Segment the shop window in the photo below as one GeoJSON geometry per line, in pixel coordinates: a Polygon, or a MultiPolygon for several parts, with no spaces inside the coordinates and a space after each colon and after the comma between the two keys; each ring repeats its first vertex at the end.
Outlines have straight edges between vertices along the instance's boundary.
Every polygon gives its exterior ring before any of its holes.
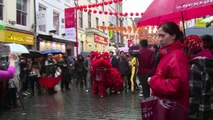
{"type": "Polygon", "coordinates": [[[3,4],[3,0],[0,0],[0,20],[3,20],[3,9],[4,5],[3,4]]]}
{"type": "Polygon", "coordinates": [[[16,12],[17,14],[16,19],[16,23],[20,25],[26,26],[27,24],[27,0],[17,0],[16,8],[17,8],[16,12]]]}
{"type": "Polygon", "coordinates": [[[58,35],[59,35],[59,13],[55,12],[53,12],[53,27],[56,31],[55,34],[58,35]]]}

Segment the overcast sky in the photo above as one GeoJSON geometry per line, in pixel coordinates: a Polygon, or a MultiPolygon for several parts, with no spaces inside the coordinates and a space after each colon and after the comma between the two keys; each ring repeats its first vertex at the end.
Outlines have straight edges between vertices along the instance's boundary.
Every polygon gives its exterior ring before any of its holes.
{"type": "Polygon", "coordinates": [[[123,3],[123,8],[124,14],[126,12],[130,13],[131,12],[135,13],[138,12],[139,13],[144,12],[153,0],[123,0],[124,4],[123,3]]]}

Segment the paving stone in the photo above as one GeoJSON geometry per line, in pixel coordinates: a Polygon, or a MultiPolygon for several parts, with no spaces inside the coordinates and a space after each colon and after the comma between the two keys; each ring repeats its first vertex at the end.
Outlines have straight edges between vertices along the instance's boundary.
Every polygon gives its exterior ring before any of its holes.
{"type": "Polygon", "coordinates": [[[91,93],[87,93],[72,85],[71,91],[59,92],[54,95],[48,95],[36,96],[29,98],[25,98],[24,101],[25,110],[22,110],[22,108],[15,109],[7,111],[0,115],[0,120],[141,120],[140,102],[142,98],[138,97],[138,93],[123,92],[119,95],[112,95],[101,98],[100,97],[91,95],[91,93]]]}

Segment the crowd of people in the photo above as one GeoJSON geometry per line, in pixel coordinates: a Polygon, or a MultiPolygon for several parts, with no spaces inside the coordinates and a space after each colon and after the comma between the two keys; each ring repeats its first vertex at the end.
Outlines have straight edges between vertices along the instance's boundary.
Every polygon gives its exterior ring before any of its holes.
{"type": "MultiPolygon", "coordinates": [[[[156,96],[161,99],[168,99],[179,102],[184,107],[189,110],[189,120],[213,120],[213,75],[212,71],[213,69],[213,41],[212,36],[208,35],[201,36],[193,35],[187,36],[186,39],[176,23],[170,22],[162,23],[158,28],[158,33],[159,45],[149,45],[147,39],[140,40],[140,48],[136,50],[134,46],[130,47],[129,52],[125,52],[118,49],[114,51],[110,51],[106,54],[93,52],[86,56],[79,55],[74,59],[64,55],[62,61],[57,61],[53,59],[52,54],[48,54],[46,59],[31,59],[21,58],[11,53],[9,55],[9,67],[0,71],[1,91],[1,107],[7,108],[18,107],[17,100],[17,92],[21,92],[23,96],[34,96],[36,90],[38,95],[41,95],[45,89],[39,83],[40,78],[46,76],[54,78],[58,76],[57,72],[61,73],[60,91],[70,91],[70,85],[74,85],[79,86],[80,90],[85,90],[86,92],[90,92],[96,95],[96,91],[93,90],[94,87],[99,86],[97,90],[102,91],[98,94],[103,97],[107,94],[113,93],[118,94],[123,91],[135,93],[139,93],[139,97],[147,98],[151,95],[156,96]],[[96,62],[103,59],[105,63],[100,62],[99,68],[107,67],[107,70],[113,68],[120,72],[116,75],[120,76],[123,82],[118,82],[123,85],[120,87],[111,84],[117,84],[113,82],[108,83],[99,81],[101,73],[94,74],[94,67],[98,66],[92,61],[96,62]],[[136,82],[138,77],[139,83],[136,82]],[[94,53],[97,55],[94,57],[94,53]]],[[[49,94],[54,94],[58,92],[53,88],[46,89],[49,94]]],[[[104,72],[105,68],[101,70],[104,72]]],[[[103,79],[110,79],[108,78],[102,78],[103,79]]]]}

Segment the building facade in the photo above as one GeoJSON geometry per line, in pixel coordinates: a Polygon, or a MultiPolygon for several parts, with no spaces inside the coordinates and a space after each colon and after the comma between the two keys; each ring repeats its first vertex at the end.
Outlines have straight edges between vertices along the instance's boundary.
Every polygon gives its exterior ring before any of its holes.
{"type": "Polygon", "coordinates": [[[36,7],[35,11],[36,17],[36,30],[37,36],[36,34],[37,45],[37,49],[41,50],[40,51],[48,49],[58,49],[67,54],[68,55],[76,55],[76,48],[75,50],[76,43],[75,45],[76,40],[74,39],[67,39],[65,36],[65,17],[64,13],[65,8],[75,7],[74,2],[73,0],[36,0],[36,7]]]}
{"type": "Polygon", "coordinates": [[[30,49],[34,47],[35,43],[34,38],[34,25],[35,27],[34,20],[34,1],[32,0],[14,0],[16,1],[10,0],[0,0],[0,20],[3,25],[6,28],[2,30],[0,30],[0,44],[11,43],[16,43],[25,45],[26,47],[30,49]]]}

